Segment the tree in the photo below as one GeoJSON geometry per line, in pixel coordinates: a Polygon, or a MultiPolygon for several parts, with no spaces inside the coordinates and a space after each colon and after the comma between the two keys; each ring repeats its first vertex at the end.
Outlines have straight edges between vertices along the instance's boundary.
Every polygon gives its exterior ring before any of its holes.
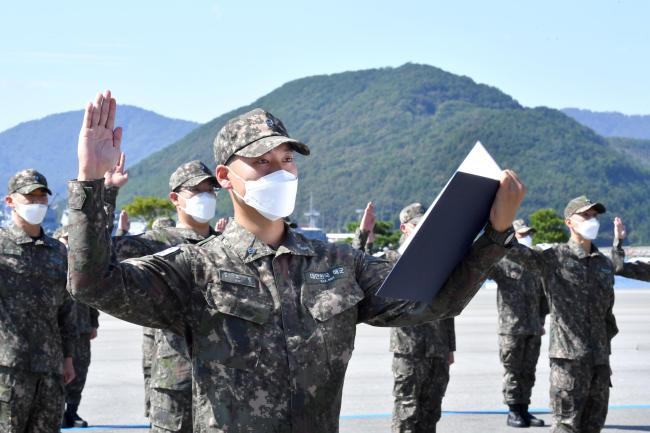
{"type": "MultiPolygon", "coordinates": [[[[375,235],[374,246],[375,249],[381,250],[385,247],[396,249],[399,245],[399,240],[401,236],[401,232],[399,230],[395,230],[392,222],[377,220],[373,231],[375,235]]],[[[358,221],[353,221],[346,224],[347,232],[354,233],[359,226],[360,222],[358,221]]]]}
{"type": "Polygon", "coordinates": [[[543,243],[560,243],[568,241],[568,235],[564,228],[565,226],[564,221],[552,208],[542,208],[530,214],[530,219],[531,227],[535,229],[536,231],[533,237],[534,244],[543,243]]]}
{"type": "Polygon", "coordinates": [[[169,200],[151,196],[135,196],[132,202],[124,206],[124,210],[128,213],[130,217],[140,217],[144,218],[147,224],[147,228],[151,228],[152,223],[156,218],[165,216],[167,217],[171,217],[175,210],[174,206],[169,200]]]}

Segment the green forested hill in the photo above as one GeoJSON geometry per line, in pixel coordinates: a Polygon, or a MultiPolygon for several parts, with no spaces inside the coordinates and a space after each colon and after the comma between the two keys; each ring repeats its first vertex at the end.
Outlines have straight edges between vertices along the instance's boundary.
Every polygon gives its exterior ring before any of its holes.
{"type": "MultiPolygon", "coordinates": [[[[460,77],[430,66],[407,64],[400,67],[360,71],[304,78],[286,84],[251,104],[220,116],[182,139],[131,168],[131,182],[122,193],[121,201],[129,200],[134,194],[166,195],[168,175],[181,163],[198,157],[213,166],[212,140],[227,119],[257,106],[265,108],[282,119],[292,135],[308,143],[313,151],[311,156],[298,158],[300,183],[296,216],[301,222],[311,194],[322,217],[321,225],[328,230],[340,230],[345,222],[357,218],[355,211],[371,199],[375,202],[381,219],[396,219],[400,208],[411,201],[431,202],[474,143],[480,139],[502,166],[516,169],[528,186],[529,193],[522,210],[522,217],[540,207],[553,207],[560,213],[568,199],[585,193],[595,200],[603,201],[612,212],[626,217],[633,241],[650,243],[650,222],[646,200],[650,179],[650,170],[618,150],[602,137],[558,111],[545,108],[525,108],[496,88],[477,84],[467,77],[460,77]]],[[[222,192],[220,212],[229,212],[226,194],[222,192]]],[[[610,218],[604,218],[604,234],[608,235],[611,228],[610,218]]]]}

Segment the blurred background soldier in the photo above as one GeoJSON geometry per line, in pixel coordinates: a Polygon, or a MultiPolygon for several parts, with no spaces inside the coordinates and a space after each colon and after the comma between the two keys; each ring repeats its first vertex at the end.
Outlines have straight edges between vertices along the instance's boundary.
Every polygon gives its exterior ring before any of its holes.
{"type": "Polygon", "coordinates": [[[12,223],[8,228],[0,228],[0,337],[0,433],[50,433],[59,431],[64,404],[64,385],[74,380],[73,354],[76,341],[76,316],[72,300],[66,290],[67,255],[64,245],[45,234],[41,226],[47,210],[49,190],[45,176],[35,170],[29,169],[19,172],[10,178],[5,203],[12,211],[12,223]]]}
{"type": "MultiPolygon", "coordinates": [[[[455,340],[454,318],[450,318],[414,326],[391,328],[390,351],[394,353],[392,368],[394,379],[393,394],[395,398],[392,425],[392,432],[399,433],[435,432],[437,423],[441,416],[441,405],[449,380],[449,367],[454,362],[455,340]]],[[[401,210],[399,216],[402,235],[401,242],[408,238],[419,222],[425,211],[420,203],[412,203],[401,210]]],[[[363,250],[366,246],[366,240],[370,239],[375,220],[374,207],[370,201],[367,206],[353,244],[363,250]]],[[[400,256],[396,250],[388,250],[385,258],[394,264],[400,256]]]]}
{"type": "MultiPolygon", "coordinates": [[[[158,218],[152,230],[136,236],[123,236],[115,239],[115,251],[120,260],[152,254],[170,247],[185,243],[196,243],[218,234],[210,225],[210,220],[214,217],[216,206],[216,189],[218,185],[212,173],[202,162],[196,160],[184,164],[177,168],[171,176],[169,183],[170,192],[168,196],[177,209],[177,222],[175,226],[170,218],[158,218]]],[[[192,432],[192,387],[191,364],[185,338],[171,332],[145,327],[143,331],[143,370],[145,377],[145,415],[150,418],[152,432],[192,432]]],[[[225,226],[223,218],[218,224],[225,226]]],[[[119,225],[123,225],[122,216],[119,225]]]]}
{"type": "MultiPolygon", "coordinates": [[[[97,330],[99,326],[98,320],[99,312],[95,309],[75,300],[74,303],[77,319],[77,325],[78,337],[73,357],[73,362],[75,373],[75,379],[65,386],[65,402],[66,406],[61,425],[62,428],[81,427],[87,427],[88,423],[78,415],[77,411],[81,401],[83,389],[84,389],[91,360],[91,345],[90,341],[97,337],[97,330]]],[[[67,247],[68,231],[68,226],[62,226],[53,233],[52,237],[58,240],[67,247]]]]}
{"type": "Polygon", "coordinates": [[[504,368],[503,385],[504,403],[510,408],[506,424],[513,427],[543,426],[544,422],[530,414],[528,410],[533,386],[535,382],[535,371],[540,352],[541,338],[544,332],[544,319],[548,309],[544,296],[541,275],[531,266],[526,266],[531,260],[532,234],[536,231],[527,226],[524,220],[518,219],[512,223],[519,244],[512,247],[506,256],[492,270],[490,276],[497,284],[497,299],[499,343],[500,360],[504,368]]]}

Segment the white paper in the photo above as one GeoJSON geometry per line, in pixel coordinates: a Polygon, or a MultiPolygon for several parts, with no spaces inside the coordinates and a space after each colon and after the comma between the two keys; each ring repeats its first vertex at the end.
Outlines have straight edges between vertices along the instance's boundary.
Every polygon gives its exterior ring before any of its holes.
{"type": "MultiPolygon", "coordinates": [[[[502,171],[496,162],[481,143],[478,140],[475,145],[458,168],[454,174],[458,171],[497,180],[500,180],[502,171]]],[[[446,189],[449,183],[453,178],[453,174],[445,186],[441,191],[422,217],[413,231],[398,249],[399,254],[403,255],[408,246],[417,233],[421,224],[420,223],[426,219],[446,189]]]]}
{"type": "Polygon", "coordinates": [[[502,171],[499,166],[481,143],[478,141],[459,167],[457,171],[480,176],[497,180],[500,180],[502,171]]]}

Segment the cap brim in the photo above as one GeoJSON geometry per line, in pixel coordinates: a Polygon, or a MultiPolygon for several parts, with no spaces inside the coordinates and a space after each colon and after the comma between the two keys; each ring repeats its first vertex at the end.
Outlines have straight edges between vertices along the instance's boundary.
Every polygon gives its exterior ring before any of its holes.
{"type": "Polygon", "coordinates": [[[602,214],[606,213],[606,209],[604,205],[600,203],[593,203],[578,209],[572,214],[579,214],[587,211],[591,209],[593,209],[600,214],[602,214]]]}
{"type": "Polygon", "coordinates": [[[179,188],[186,187],[194,187],[198,185],[202,182],[206,180],[212,180],[212,181],[215,186],[215,187],[220,188],[220,186],[217,181],[216,177],[209,175],[205,174],[201,174],[189,179],[180,185],[179,184],[179,188]]]}
{"type": "Polygon", "coordinates": [[[14,192],[22,194],[29,194],[34,191],[38,189],[43,189],[50,195],[52,195],[52,193],[48,187],[44,185],[40,184],[32,184],[30,185],[24,186],[14,191],[14,192]]]}
{"type": "Polygon", "coordinates": [[[413,218],[406,222],[407,223],[413,224],[416,225],[419,223],[423,216],[424,215],[420,215],[413,218]]]}
{"type": "Polygon", "coordinates": [[[283,144],[287,143],[297,152],[303,155],[309,155],[310,151],[309,147],[300,141],[284,136],[270,136],[259,139],[234,153],[236,155],[246,157],[258,157],[283,144]]]}

